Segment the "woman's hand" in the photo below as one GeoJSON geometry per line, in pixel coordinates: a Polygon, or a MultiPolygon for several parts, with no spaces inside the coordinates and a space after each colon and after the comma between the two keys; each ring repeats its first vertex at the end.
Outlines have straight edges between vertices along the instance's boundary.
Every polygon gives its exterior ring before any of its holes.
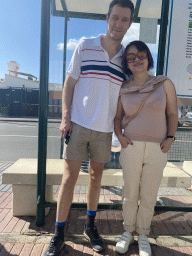
{"type": "Polygon", "coordinates": [[[161,149],[163,153],[167,153],[169,150],[173,142],[173,139],[172,138],[168,138],[164,140],[160,145],[161,149]]]}
{"type": "Polygon", "coordinates": [[[129,144],[133,145],[133,142],[128,138],[122,135],[120,135],[119,134],[118,139],[122,147],[123,148],[127,148],[129,144]]]}

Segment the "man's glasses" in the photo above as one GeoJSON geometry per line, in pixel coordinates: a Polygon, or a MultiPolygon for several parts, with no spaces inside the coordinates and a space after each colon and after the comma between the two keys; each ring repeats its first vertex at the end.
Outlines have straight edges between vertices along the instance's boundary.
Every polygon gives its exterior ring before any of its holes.
{"type": "Polygon", "coordinates": [[[141,60],[143,60],[147,58],[147,53],[144,49],[143,51],[140,51],[136,54],[132,53],[128,54],[126,58],[128,63],[131,63],[135,61],[136,57],[137,57],[141,60]]]}

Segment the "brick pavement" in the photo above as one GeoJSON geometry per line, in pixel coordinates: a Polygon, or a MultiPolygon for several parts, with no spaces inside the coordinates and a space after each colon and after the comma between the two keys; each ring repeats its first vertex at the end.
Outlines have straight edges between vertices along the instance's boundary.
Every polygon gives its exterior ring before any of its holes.
{"type": "MultiPolygon", "coordinates": [[[[55,214],[57,210],[53,207],[46,218],[44,227],[36,227],[36,218],[27,216],[13,217],[11,210],[12,190],[10,185],[0,185],[0,255],[37,256],[43,255],[54,232],[55,214]]],[[[98,210],[96,218],[96,222],[99,232],[104,239],[106,244],[106,249],[103,254],[99,254],[94,252],[82,235],[86,214],[86,209],[71,209],[68,218],[65,230],[65,238],[66,244],[65,248],[59,255],[79,256],[78,255],[120,255],[115,253],[115,244],[117,240],[123,232],[123,218],[121,210],[98,210]]],[[[149,237],[152,247],[153,256],[165,256],[170,255],[177,256],[192,255],[192,213],[188,212],[156,212],[153,218],[149,237]]],[[[166,205],[185,206],[192,206],[192,192],[182,188],[160,188],[158,196],[162,204],[166,205]]],[[[102,187],[101,192],[100,203],[114,203],[121,202],[122,187],[102,187]]],[[[77,186],[75,189],[74,202],[86,202],[86,186],[77,186]]],[[[138,255],[137,237],[135,237],[135,243],[131,245],[128,253],[124,254],[125,256],[132,255],[138,255]]],[[[13,163],[4,163],[0,162],[0,181],[2,171],[13,163]]],[[[55,186],[54,190],[56,201],[59,186],[55,186]]]]}

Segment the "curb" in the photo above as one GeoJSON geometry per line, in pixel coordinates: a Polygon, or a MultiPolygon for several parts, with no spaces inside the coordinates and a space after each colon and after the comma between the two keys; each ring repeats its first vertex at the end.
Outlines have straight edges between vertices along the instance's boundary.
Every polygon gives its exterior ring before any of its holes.
{"type": "MultiPolygon", "coordinates": [[[[40,120],[37,118],[26,118],[28,117],[24,118],[16,118],[4,117],[0,117],[0,121],[4,121],[15,122],[37,122],[40,120]]],[[[47,122],[50,123],[59,123],[62,121],[59,119],[47,119],[47,122]]]]}

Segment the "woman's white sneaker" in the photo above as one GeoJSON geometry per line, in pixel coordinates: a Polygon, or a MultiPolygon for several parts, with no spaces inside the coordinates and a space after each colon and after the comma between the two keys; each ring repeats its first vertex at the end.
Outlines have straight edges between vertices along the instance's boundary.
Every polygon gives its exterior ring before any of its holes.
{"type": "Polygon", "coordinates": [[[139,235],[138,239],[139,251],[139,256],[151,256],[151,249],[148,239],[145,235],[139,235]]]}
{"type": "Polygon", "coordinates": [[[116,245],[115,251],[119,253],[123,253],[122,254],[128,251],[129,245],[133,243],[134,241],[134,237],[128,232],[124,232],[122,236],[120,238],[116,245]]]}

